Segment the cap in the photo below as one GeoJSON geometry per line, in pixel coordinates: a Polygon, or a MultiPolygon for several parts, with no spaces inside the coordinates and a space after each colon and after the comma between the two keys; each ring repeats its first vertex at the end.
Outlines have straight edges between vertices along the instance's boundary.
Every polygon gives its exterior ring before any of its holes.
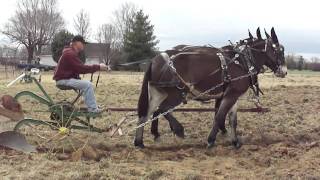
{"type": "Polygon", "coordinates": [[[84,36],[78,35],[77,35],[73,37],[71,41],[72,42],[78,42],[76,41],[81,42],[84,44],[88,44],[89,43],[85,41],[83,37],[84,36]]]}

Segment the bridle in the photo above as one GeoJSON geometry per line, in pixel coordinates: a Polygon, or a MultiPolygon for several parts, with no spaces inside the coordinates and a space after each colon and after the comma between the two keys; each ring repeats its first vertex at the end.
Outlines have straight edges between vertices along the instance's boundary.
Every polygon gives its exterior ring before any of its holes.
{"type": "Polygon", "coordinates": [[[276,65],[274,66],[276,67],[272,68],[272,71],[276,72],[280,69],[282,64],[283,64],[281,60],[281,54],[283,50],[281,50],[281,45],[278,45],[272,42],[273,41],[269,38],[265,40],[264,41],[264,49],[260,49],[253,47],[258,45],[260,44],[248,45],[247,44],[247,48],[248,48],[253,51],[261,53],[263,53],[268,56],[268,60],[269,59],[276,65]],[[272,53],[276,56],[271,55],[268,52],[268,48],[270,45],[271,43],[271,48],[273,52],[272,53]]]}

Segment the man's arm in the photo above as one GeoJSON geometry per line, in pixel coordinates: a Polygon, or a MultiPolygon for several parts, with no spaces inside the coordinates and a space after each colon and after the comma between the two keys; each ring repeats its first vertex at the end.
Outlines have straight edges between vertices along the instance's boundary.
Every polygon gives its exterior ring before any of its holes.
{"type": "Polygon", "coordinates": [[[65,54],[66,57],[64,58],[69,59],[68,63],[70,66],[76,73],[81,74],[93,73],[100,70],[100,65],[86,65],[82,64],[80,60],[75,54],[71,53],[69,53],[65,54]]]}

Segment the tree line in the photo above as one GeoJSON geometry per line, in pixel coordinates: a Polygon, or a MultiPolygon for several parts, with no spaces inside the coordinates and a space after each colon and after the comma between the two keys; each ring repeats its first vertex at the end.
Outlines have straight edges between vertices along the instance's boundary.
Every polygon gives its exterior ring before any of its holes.
{"type": "MultiPolygon", "coordinates": [[[[103,53],[103,61],[107,64],[118,64],[137,61],[144,59],[149,59],[155,55],[158,51],[157,45],[159,42],[153,33],[154,27],[149,19],[149,16],[139,9],[136,4],[126,2],[113,12],[108,22],[100,24],[97,29],[92,29],[90,19],[90,13],[81,8],[73,19],[73,26],[75,30],[75,34],[71,33],[66,27],[66,23],[61,14],[62,13],[58,6],[58,0],[17,0],[17,8],[14,14],[3,27],[0,28],[0,32],[8,37],[15,46],[4,46],[0,47],[0,64],[8,64],[17,63],[19,59],[25,60],[29,63],[36,57],[40,55],[43,50],[50,45],[52,54],[54,60],[58,61],[64,47],[69,44],[73,36],[77,34],[82,35],[84,38],[101,44],[100,48],[103,53]]],[[[320,62],[319,58],[312,58],[308,62],[304,57],[292,54],[286,55],[286,62],[289,69],[306,70],[320,71],[320,62]]],[[[79,57],[85,63],[86,55],[82,52],[79,57]]],[[[140,69],[137,66],[132,69],[140,69]]]]}
{"type": "MultiPolygon", "coordinates": [[[[7,36],[20,52],[13,56],[21,55],[29,63],[37,56],[39,56],[44,48],[50,45],[54,61],[58,60],[64,46],[69,44],[74,35],[81,35],[90,42],[94,42],[102,44],[101,49],[104,55],[103,60],[106,64],[131,62],[145,58],[150,58],[156,54],[158,50],[156,46],[159,42],[153,33],[154,27],[146,14],[135,4],[131,3],[123,3],[119,8],[115,10],[107,23],[103,23],[96,29],[92,29],[90,21],[90,14],[82,8],[74,18],[73,24],[75,31],[73,35],[66,27],[65,21],[62,16],[56,0],[17,0],[17,8],[14,14],[0,30],[3,34],[7,36]]],[[[80,54],[81,59],[85,61],[85,54],[80,54]]]]}
{"type": "Polygon", "coordinates": [[[316,57],[314,57],[310,58],[312,59],[306,60],[303,56],[299,55],[290,54],[285,57],[286,61],[286,62],[288,69],[295,70],[307,70],[316,71],[320,71],[320,58],[316,57]]]}

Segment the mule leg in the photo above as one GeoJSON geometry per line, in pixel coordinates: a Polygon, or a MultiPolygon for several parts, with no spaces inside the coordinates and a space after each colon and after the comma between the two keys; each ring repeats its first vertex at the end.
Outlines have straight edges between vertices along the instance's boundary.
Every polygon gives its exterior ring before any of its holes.
{"type": "MultiPolygon", "coordinates": [[[[176,119],[172,114],[173,113],[169,113],[163,116],[165,117],[165,118],[169,123],[170,128],[172,132],[176,135],[181,138],[184,138],[184,128],[176,119]]],[[[159,140],[160,136],[160,133],[158,131],[158,126],[159,120],[157,119],[153,121],[152,120],[151,128],[151,132],[154,136],[154,140],[156,141],[159,140]]],[[[153,118],[166,111],[162,110],[158,110],[153,114],[153,118]]]]}
{"type": "MultiPolygon", "coordinates": [[[[137,125],[139,126],[140,125],[146,122],[150,117],[157,109],[160,104],[166,99],[167,95],[165,92],[161,92],[160,90],[155,87],[151,85],[150,84],[148,89],[149,97],[149,102],[147,115],[144,117],[140,117],[137,125]]],[[[135,140],[134,141],[135,146],[143,148],[144,147],[143,140],[143,135],[144,127],[141,127],[136,130],[135,140]]]]}
{"type": "Polygon", "coordinates": [[[173,113],[167,113],[169,114],[165,115],[165,117],[168,121],[171,129],[175,135],[181,138],[182,138],[186,137],[184,135],[184,128],[178,120],[177,122],[177,119],[171,114],[173,113]]]}
{"type": "MultiPolygon", "coordinates": [[[[215,117],[220,106],[222,99],[223,98],[218,98],[220,99],[216,99],[215,104],[215,117]]],[[[220,129],[222,134],[226,134],[227,132],[225,125],[225,123],[222,124],[224,125],[221,125],[220,129]]]]}
{"type": "Polygon", "coordinates": [[[231,128],[231,140],[232,144],[235,148],[239,148],[241,147],[241,143],[238,139],[236,130],[237,126],[237,103],[235,103],[231,109],[228,114],[229,118],[229,124],[231,128]]]}
{"type": "MultiPolygon", "coordinates": [[[[134,145],[137,147],[144,148],[143,139],[143,137],[144,127],[139,127],[136,131],[135,139],[134,141],[134,145]]],[[[144,123],[148,120],[147,116],[145,117],[143,117],[139,118],[137,125],[139,126],[140,125],[144,123]]]]}
{"type": "MultiPolygon", "coordinates": [[[[161,111],[164,112],[165,112],[178,105],[182,103],[183,99],[183,98],[180,91],[176,89],[168,89],[168,96],[163,102],[160,106],[159,109],[163,110],[161,111]]],[[[184,138],[184,128],[172,114],[173,113],[169,113],[163,116],[168,120],[171,129],[174,134],[181,138],[184,138]]]]}
{"type": "MultiPolygon", "coordinates": [[[[155,120],[151,122],[151,134],[153,134],[154,138],[155,141],[159,140],[160,135],[158,131],[158,126],[159,120],[158,118],[156,119],[155,120]]],[[[158,116],[161,112],[162,111],[158,110],[155,112],[154,113],[152,118],[154,118],[158,116]]]]}
{"type": "Polygon", "coordinates": [[[215,142],[217,133],[218,133],[219,129],[223,128],[225,125],[224,126],[226,116],[229,111],[236,102],[238,98],[225,96],[222,100],[219,108],[214,118],[215,121],[210,133],[208,137],[208,148],[209,148],[213,147],[215,142]]]}

